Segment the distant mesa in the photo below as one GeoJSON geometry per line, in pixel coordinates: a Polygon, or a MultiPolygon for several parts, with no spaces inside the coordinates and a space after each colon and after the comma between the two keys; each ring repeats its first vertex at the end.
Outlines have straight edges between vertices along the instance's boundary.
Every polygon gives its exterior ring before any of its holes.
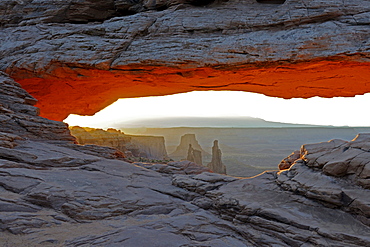
{"type": "Polygon", "coordinates": [[[289,128],[300,127],[298,128],[307,127],[320,127],[315,125],[301,124],[294,124],[275,122],[267,121],[260,118],[248,117],[165,117],[163,118],[151,118],[143,119],[127,122],[122,122],[115,125],[114,127],[118,129],[125,128],[160,128],[185,127],[217,127],[258,128],[289,128]]]}
{"type": "Polygon", "coordinates": [[[120,131],[115,129],[108,129],[107,131],[100,129],[96,129],[92,128],[73,126],[75,127],[70,127],[71,133],[73,135],[76,137],[78,143],[82,145],[89,144],[112,147],[117,149],[123,152],[128,158],[133,157],[161,160],[165,160],[168,159],[167,151],[166,150],[164,137],[160,136],[141,136],[127,135],[120,131]]]}
{"type": "Polygon", "coordinates": [[[210,156],[210,154],[203,150],[203,149],[200,145],[196,139],[196,138],[195,134],[186,134],[182,136],[181,137],[180,143],[179,145],[174,152],[169,155],[171,158],[178,159],[182,159],[187,158],[188,155],[189,145],[191,145],[193,149],[198,150],[200,151],[203,157],[206,156],[210,156]]]}
{"type": "Polygon", "coordinates": [[[218,140],[215,140],[212,149],[212,158],[211,162],[207,165],[209,169],[216,173],[225,174],[226,174],[226,168],[224,164],[222,162],[222,153],[218,145],[218,140]]]}

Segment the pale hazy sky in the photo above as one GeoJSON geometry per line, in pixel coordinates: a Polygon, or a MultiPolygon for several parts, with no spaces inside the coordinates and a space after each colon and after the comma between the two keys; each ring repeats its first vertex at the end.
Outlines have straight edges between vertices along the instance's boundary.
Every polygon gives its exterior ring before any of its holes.
{"type": "Polygon", "coordinates": [[[279,98],[265,96],[261,94],[236,91],[195,91],[191,92],[165,96],[137,98],[121,99],[92,116],[85,116],[71,115],[64,121],[70,125],[77,125],[86,127],[105,128],[111,127],[118,123],[132,122],[142,119],[168,117],[239,117],[248,116],[275,122],[322,125],[345,126],[370,126],[370,115],[367,107],[370,106],[370,94],[361,95],[349,98],[339,97],[329,99],[316,97],[305,99],[292,99],[288,100],[279,98]]]}

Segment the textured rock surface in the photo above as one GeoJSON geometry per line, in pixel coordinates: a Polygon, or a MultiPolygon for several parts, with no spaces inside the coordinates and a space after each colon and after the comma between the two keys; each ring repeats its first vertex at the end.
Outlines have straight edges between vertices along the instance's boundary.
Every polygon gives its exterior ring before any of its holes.
{"type": "Polygon", "coordinates": [[[204,172],[212,172],[212,171],[205,167],[196,163],[195,163],[191,161],[185,160],[183,161],[176,161],[170,162],[166,164],[151,163],[135,162],[134,164],[138,166],[142,167],[162,173],[169,174],[198,174],[204,172]]]}
{"type": "Polygon", "coordinates": [[[0,53],[0,70],[6,71],[26,88],[29,92],[40,100],[37,106],[41,108],[42,115],[57,120],[63,120],[69,113],[92,114],[110,104],[118,98],[167,94],[197,90],[244,90],[278,97],[351,96],[370,91],[369,46],[370,1],[365,0],[288,0],[282,5],[259,4],[254,0],[242,0],[218,1],[204,7],[183,4],[179,5],[182,1],[55,1],[7,0],[1,2],[0,53]],[[135,15],[120,16],[137,12],[135,15]]]}
{"type": "MultiPolygon", "coordinates": [[[[350,142],[337,139],[322,143],[302,145],[300,152],[296,152],[284,160],[289,160],[290,167],[295,165],[299,166],[304,165],[317,171],[321,171],[326,175],[344,178],[365,188],[370,189],[370,175],[369,171],[370,167],[370,141],[370,133],[364,133],[359,135],[350,142]]],[[[289,169],[287,165],[279,169],[289,169]]]]}
{"type": "Polygon", "coordinates": [[[108,129],[107,131],[100,129],[88,128],[84,128],[75,126],[70,128],[72,134],[77,138],[77,142],[82,145],[89,144],[93,144],[102,146],[106,146],[115,148],[126,154],[127,157],[141,157],[151,159],[156,159],[163,160],[168,159],[165,143],[164,137],[156,136],[141,136],[127,135],[118,130],[112,129],[108,129]]]}
{"type": "Polygon", "coordinates": [[[222,153],[218,145],[218,140],[215,140],[212,149],[212,158],[211,162],[207,165],[210,170],[214,172],[222,174],[226,174],[226,166],[223,164],[222,159],[222,153]]]}
{"type": "MultiPolygon", "coordinates": [[[[349,147],[342,152],[348,159],[355,150],[369,151],[369,135],[361,135],[351,142],[333,141],[326,144],[305,145],[302,149],[306,159],[295,163],[290,169],[279,172],[268,172],[250,179],[242,179],[209,172],[202,172],[204,168],[188,161],[165,164],[131,164],[121,160],[117,153],[111,153],[113,149],[89,145],[82,146],[74,144],[67,138],[65,132],[53,132],[65,125],[42,119],[51,125],[45,131],[42,123],[30,130],[29,135],[33,136],[37,127],[41,133],[51,132],[60,137],[51,141],[45,134],[36,139],[26,139],[28,131],[18,127],[17,121],[7,121],[7,130],[11,129],[12,133],[3,131],[0,136],[0,243],[5,246],[143,246],[336,246],[370,246],[369,189],[354,184],[357,178],[368,173],[365,167],[353,181],[350,176],[339,177],[325,175],[322,169],[316,166],[320,157],[329,162],[333,162],[330,155],[345,146],[349,147]]],[[[3,74],[2,87],[7,89],[4,99],[22,101],[27,94],[3,74]]],[[[366,166],[358,154],[348,166],[356,170],[366,166]]],[[[0,118],[12,114],[13,119],[21,118],[25,113],[15,111],[11,112],[0,112],[0,118]]],[[[42,118],[31,115],[36,119],[42,118]]]]}
{"type": "Polygon", "coordinates": [[[39,117],[39,109],[33,106],[38,101],[28,93],[17,83],[5,74],[0,72],[0,135],[2,136],[2,140],[0,146],[11,146],[14,140],[19,140],[24,138],[53,140],[67,141],[74,142],[75,140],[70,134],[67,125],[63,123],[54,121],[39,117]]]}
{"type": "Polygon", "coordinates": [[[164,160],[169,159],[167,153],[165,145],[165,140],[163,136],[130,136],[132,144],[138,147],[139,150],[145,155],[146,155],[146,158],[164,160]]]}

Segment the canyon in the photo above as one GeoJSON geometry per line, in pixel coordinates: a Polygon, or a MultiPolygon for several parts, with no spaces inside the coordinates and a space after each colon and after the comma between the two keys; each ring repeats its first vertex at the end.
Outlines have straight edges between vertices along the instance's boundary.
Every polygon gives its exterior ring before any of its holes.
{"type": "MultiPolygon", "coordinates": [[[[222,152],[222,161],[227,169],[227,174],[238,177],[251,177],[259,174],[267,170],[276,170],[278,164],[294,150],[299,150],[302,145],[309,143],[314,143],[325,142],[332,139],[340,139],[350,141],[355,136],[361,133],[366,133],[370,132],[370,127],[347,127],[286,125],[266,122],[254,121],[250,122],[255,126],[245,128],[235,127],[187,127],[165,128],[121,128],[125,133],[129,133],[133,135],[147,135],[164,136],[166,143],[166,147],[170,155],[179,147],[179,137],[191,133],[195,135],[199,145],[209,154],[212,152],[212,144],[214,140],[218,140],[220,148],[222,152]],[[262,126],[258,127],[261,122],[262,126]]],[[[211,160],[211,155],[202,155],[203,163],[206,166],[211,160]]],[[[179,158],[171,157],[174,159],[182,159],[187,156],[180,156],[179,158]]],[[[228,121],[229,125],[233,121],[228,121]]]]}
{"type": "Polygon", "coordinates": [[[242,178],[213,173],[191,161],[161,163],[127,162],[125,153],[115,148],[95,145],[78,145],[65,123],[59,122],[72,113],[93,114],[121,97],[156,96],[196,90],[242,90],[283,98],[320,96],[324,97],[353,96],[369,92],[370,2],[365,0],[288,0],[279,4],[269,4],[265,1],[244,0],[216,1],[174,0],[153,1],[97,0],[73,1],[41,0],[2,0],[0,6],[0,243],[5,246],[262,246],[370,246],[370,134],[361,133],[349,141],[335,139],[317,144],[305,144],[278,164],[275,171],[268,171],[252,178],[242,178]]]}

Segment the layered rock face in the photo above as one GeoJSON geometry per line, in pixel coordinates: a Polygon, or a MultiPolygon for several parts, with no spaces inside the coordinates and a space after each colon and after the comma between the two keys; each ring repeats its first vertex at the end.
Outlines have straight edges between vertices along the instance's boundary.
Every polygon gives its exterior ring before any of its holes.
{"type": "Polygon", "coordinates": [[[168,157],[165,145],[165,141],[164,137],[160,136],[130,136],[131,140],[131,143],[137,147],[140,151],[146,155],[146,158],[157,159],[163,160],[168,159],[168,157]]]}
{"type": "Polygon", "coordinates": [[[37,101],[17,83],[5,74],[0,72],[0,131],[2,136],[9,138],[10,143],[11,142],[16,139],[21,139],[25,138],[34,139],[46,139],[52,141],[61,141],[74,142],[75,140],[70,134],[67,125],[63,123],[54,121],[39,117],[39,109],[34,106],[37,101]]]}
{"type": "Polygon", "coordinates": [[[199,5],[202,6],[213,1],[175,0],[162,0],[158,1],[138,0],[133,1],[127,0],[87,0],[81,1],[67,0],[63,1],[53,0],[40,0],[36,1],[30,0],[3,0],[0,4],[0,23],[2,26],[16,24],[25,25],[36,24],[41,22],[66,23],[86,23],[96,21],[103,21],[114,17],[132,15],[141,12],[152,10],[156,10],[160,11],[166,9],[172,5],[187,4],[199,5]]]}
{"type": "Polygon", "coordinates": [[[218,140],[215,140],[212,149],[212,159],[210,163],[207,166],[211,171],[222,174],[226,174],[226,167],[222,162],[222,153],[218,145],[218,140]]]}
{"type": "MultiPolygon", "coordinates": [[[[288,0],[283,4],[261,4],[254,0],[230,1],[216,1],[205,6],[196,6],[180,1],[55,1],[7,0],[1,2],[0,26],[0,70],[6,71],[38,99],[42,115],[55,120],[62,120],[71,113],[92,114],[112,103],[118,98],[169,94],[197,90],[241,90],[285,98],[318,96],[329,97],[362,94],[370,90],[369,47],[370,2],[366,0],[343,0],[321,1],[288,0]]],[[[200,1],[205,4],[210,2],[200,1]]]]}
{"type": "Polygon", "coordinates": [[[156,159],[163,160],[168,159],[167,151],[166,150],[164,137],[156,136],[140,136],[126,135],[120,131],[113,129],[109,129],[106,131],[101,129],[85,128],[75,126],[71,128],[71,132],[77,139],[78,143],[83,145],[88,144],[94,144],[96,145],[112,147],[121,151],[129,157],[133,156],[136,157],[141,157],[151,159],[156,159]]]}
{"type": "Polygon", "coordinates": [[[195,134],[186,134],[182,136],[181,137],[179,146],[177,146],[176,150],[168,156],[178,159],[183,159],[187,158],[188,154],[189,146],[190,144],[192,148],[193,149],[197,150],[201,152],[202,156],[206,156],[209,155],[208,153],[204,151],[196,139],[196,138],[195,134]]]}
{"type": "Polygon", "coordinates": [[[268,172],[250,179],[241,179],[208,172],[205,168],[188,161],[165,164],[131,164],[121,160],[120,151],[111,148],[89,145],[83,146],[72,143],[73,137],[67,138],[67,129],[64,124],[46,120],[32,114],[16,110],[6,102],[23,102],[29,95],[9,78],[2,74],[2,103],[1,119],[10,118],[14,120],[1,124],[2,131],[0,135],[0,243],[6,246],[140,246],[144,247],[159,246],[349,246],[370,246],[370,193],[361,178],[368,179],[366,171],[368,160],[365,156],[370,142],[368,135],[361,135],[349,143],[334,141],[327,144],[307,145],[302,149],[305,159],[297,160],[289,170],[268,172]],[[342,174],[332,174],[329,169],[320,168],[319,164],[331,166],[339,161],[340,149],[349,168],[342,174]],[[19,120],[26,116],[30,116],[36,124],[31,128],[19,128],[19,120]],[[42,133],[38,139],[29,138],[36,133],[42,133]],[[339,153],[334,158],[332,152],[339,153]]]}

